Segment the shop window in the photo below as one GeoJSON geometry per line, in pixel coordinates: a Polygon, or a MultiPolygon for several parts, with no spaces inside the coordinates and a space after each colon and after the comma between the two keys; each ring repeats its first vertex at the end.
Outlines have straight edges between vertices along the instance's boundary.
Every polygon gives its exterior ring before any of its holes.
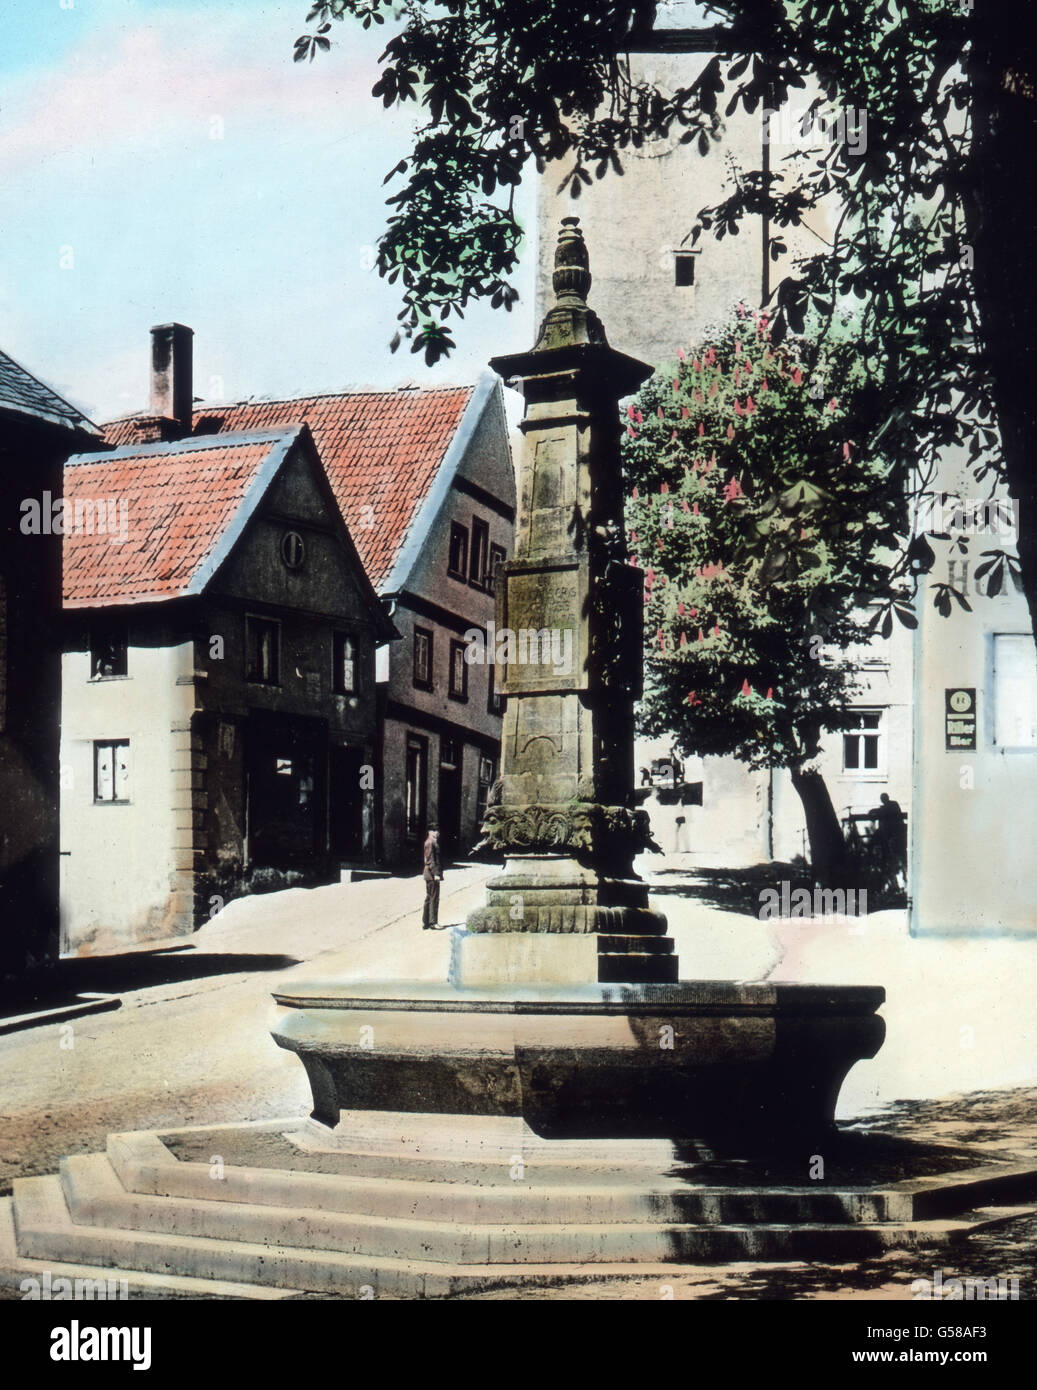
{"type": "Polygon", "coordinates": [[[405,801],[406,833],[412,839],[423,840],[426,831],[427,777],[428,742],[419,736],[409,736],[407,740],[405,801]]]}

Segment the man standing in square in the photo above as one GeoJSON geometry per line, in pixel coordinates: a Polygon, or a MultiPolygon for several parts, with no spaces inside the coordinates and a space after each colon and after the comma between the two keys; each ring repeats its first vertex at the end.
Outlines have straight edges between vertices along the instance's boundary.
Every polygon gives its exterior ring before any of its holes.
{"type": "Polygon", "coordinates": [[[424,863],[423,876],[425,881],[426,895],[423,910],[423,929],[435,928],[438,924],[438,915],[440,884],[443,876],[442,872],[438,830],[430,829],[424,845],[424,863]]]}

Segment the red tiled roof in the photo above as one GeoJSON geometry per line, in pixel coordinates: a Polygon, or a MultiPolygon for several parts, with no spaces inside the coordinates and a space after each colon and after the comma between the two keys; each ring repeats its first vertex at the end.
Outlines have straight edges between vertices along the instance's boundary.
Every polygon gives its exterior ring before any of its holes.
{"type": "Polygon", "coordinates": [[[105,454],[80,454],[69,460],[64,472],[64,602],[67,609],[162,600],[198,591],[209,578],[212,565],[226,551],[228,527],[235,537],[299,432],[284,431],[168,444],[136,445],[105,454]],[[75,503],[81,503],[81,520],[76,524],[75,503]],[[105,533],[100,535],[99,514],[105,518],[105,533]],[[125,518],[125,540],[118,539],[125,518]]]}
{"type": "MultiPolygon", "coordinates": [[[[260,401],[195,408],[194,435],[267,429],[305,423],[310,428],[334,492],[368,576],[377,590],[387,579],[416,514],[429,489],[473,393],[473,387],[376,392],[353,392],[276,401],[260,401]]],[[[105,425],[105,439],[114,444],[132,443],[144,434],[157,437],[159,421],[136,415],[105,425]]]]}

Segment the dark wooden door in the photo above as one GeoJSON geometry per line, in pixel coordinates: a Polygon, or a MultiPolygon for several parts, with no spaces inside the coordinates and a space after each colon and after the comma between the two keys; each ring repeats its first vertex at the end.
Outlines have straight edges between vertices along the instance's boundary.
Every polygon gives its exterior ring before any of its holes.
{"type": "Polygon", "coordinates": [[[338,747],[330,750],[330,846],[332,857],[341,860],[354,860],[363,856],[363,792],[361,784],[363,764],[362,750],[338,747]]]}

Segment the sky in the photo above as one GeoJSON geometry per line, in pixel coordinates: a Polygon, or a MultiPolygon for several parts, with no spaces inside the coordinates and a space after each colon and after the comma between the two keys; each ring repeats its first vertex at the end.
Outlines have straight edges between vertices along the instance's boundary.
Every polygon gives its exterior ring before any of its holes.
{"type": "MultiPolygon", "coordinates": [[[[336,24],[332,51],[310,64],[292,62],[293,40],[303,31],[308,0],[3,0],[0,27],[0,347],[98,422],[147,405],[150,327],[176,319],[195,330],[195,394],[208,400],[289,396],[355,387],[473,381],[491,356],[533,345],[531,247],[517,282],[522,298],[510,315],[479,306],[456,325],[457,352],[431,371],[418,354],[388,352],[400,304],[397,292],[370,267],[387,212],[382,178],[408,148],[408,121],[370,96],[386,31],[336,24]]],[[[532,188],[524,192],[523,216],[532,212],[532,188]]]]}

